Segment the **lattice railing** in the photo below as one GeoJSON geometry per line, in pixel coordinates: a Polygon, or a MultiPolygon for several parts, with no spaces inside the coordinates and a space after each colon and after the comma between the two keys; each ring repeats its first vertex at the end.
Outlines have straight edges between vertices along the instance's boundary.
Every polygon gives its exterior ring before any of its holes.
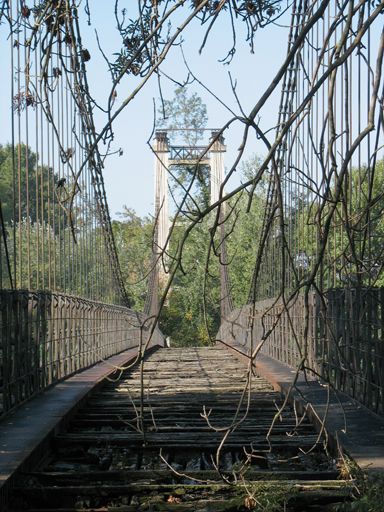
{"type": "Polygon", "coordinates": [[[239,344],[252,352],[263,342],[261,352],[297,369],[305,355],[305,367],[315,372],[308,372],[315,378],[319,376],[336,388],[357,400],[378,414],[384,415],[384,287],[368,289],[344,288],[329,289],[323,296],[323,301],[318,293],[312,292],[308,295],[308,311],[305,306],[305,296],[301,295],[285,307],[281,300],[269,299],[256,303],[254,312],[251,304],[235,309],[221,327],[216,338],[230,344],[239,344]],[[308,315],[308,332],[304,331],[308,315]],[[250,329],[252,316],[254,320],[253,330],[250,329]]]}
{"type": "MultiPolygon", "coordinates": [[[[73,373],[120,352],[147,342],[152,329],[152,324],[145,321],[144,315],[122,306],[115,306],[57,292],[35,292],[19,290],[20,291],[0,291],[0,415],[4,415],[25,401],[52,384],[73,373]]],[[[164,345],[164,337],[156,327],[150,341],[155,344],[164,345]]]]}
{"type": "MultiPolygon", "coordinates": [[[[206,148],[207,147],[201,146],[191,146],[193,147],[185,146],[171,146],[170,151],[170,160],[188,160],[195,161],[199,159],[206,148]]],[[[209,152],[205,152],[203,159],[207,159],[211,158],[209,152]]]]}

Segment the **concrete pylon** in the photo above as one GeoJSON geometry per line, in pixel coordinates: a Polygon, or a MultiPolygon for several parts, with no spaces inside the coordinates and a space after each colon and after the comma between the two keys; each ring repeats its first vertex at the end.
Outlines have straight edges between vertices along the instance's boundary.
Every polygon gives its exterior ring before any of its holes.
{"type": "Polygon", "coordinates": [[[155,154],[154,169],[155,169],[154,204],[154,215],[156,223],[154,227],[154,232],[152,262],[151,261],[152,268],[149,280],[146,299],[144,307],[144,313],[148,316],[153,317],[158,314],[159,304],[159,282],[164,275],[162,265],[163,259],[160,255],[166,248],[170,225],[169,216],[169,201],[168,178],[169,152],[170,150],[166,131],[156,131],[155,140],[152,147],[155,154]]]}
{"type": "MultiPolygon", "coordinates": [[[[227,148],[224,144],[224,137],[216,131],[212,131],[210,142],[213,143],[210,150],[210,204],[217,202],[220,197],[220,188],[225,178],[224,154],[227,148]],[[214,143],[213,141],[217,136],[217,139],[214,143]]],[[[221,277],[221,294],[220,311],[222,319],[227,318],[229,314],[233,309],[233,304],[230,281],[229,277],[225,235],[225,227],[223,223],[225,216],[225,204],[220,205],[220,213],[221,259],[220,273],[221,277]]]]}
{"type": "MultiPolygon", "coordinates": [[[[158,130],[155,135],[155,141],[152,147],[155,154],[155,216],[157,220],[154,232],[153,270],[151,276],[145,311],[152,315],[157,314],[158,304],[158,285],[165,282],[166,276],[162,266],[164,259],[158,262],[160,253],[167,249],[167,241],[170,226],[169,213],[168,167],[174,165],[210,165],[210,204],[216,203],[220,196],[220,188],[225,178],[224,154],[227,149],[224,143],[224,138],[219,131],[212,131],[210,141],[211,145],[209,155],[199,158],[205,148],[199,147],[176,146],[171,148],[167,136],[167,130],[158,130]]],[[[224,205],[222,205],[220,214],[221,252],[221,317],[225,319],[233,308],[233,304],[228,269],[225,236],[225,228],[222,223],[224,219],[224,205]]]]}
{"type": "Polygon", "coordinates": [[[155,141],[153,147],[155,154],[155,186],[154,193],[155,219],[157,219],[157,225],[155,231],[155,252],[160,253],[166,248],[170,225],[169,216],[169,201],[168,178],[169,153],[170,149],[166,131],[156,131],[155,141]]]}
{"type": "MultiPolygon", "coordinates": [[[[224,138],[221,134],[210,148],[210,204],[217,202],[219,198],[220,187],[224,180],[225,176],[224,154],[227,148],[224,144],[224,138]]],[[[212,131],[212,135],[209,142],[212,142],[219,132],[212,131]]]]}

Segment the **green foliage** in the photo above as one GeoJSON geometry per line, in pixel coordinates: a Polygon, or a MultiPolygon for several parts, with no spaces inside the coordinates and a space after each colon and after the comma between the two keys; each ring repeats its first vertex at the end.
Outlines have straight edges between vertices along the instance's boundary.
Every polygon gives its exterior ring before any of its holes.
{"type": "Polygon", "coordinates": [[[267,512],[279,512],[285,510],[285,506],[288,501],[296,496],[299,491],[299,488],[295,486],[293,482],[283,483],[269,483],[265,482],[261,483],[250,483],[244,482],[244,486],[247,490],[247,494],[244,499],[246,509],[267,512]]]}
{"type": "MultiPolygon", "coordinates": [[[[81,203],[75,202],[72,214],[76,236],[75,244],[68,216],[64,211],[68,206],[70,184],[68,179],[61,178],[62,186],[53,170],[39,163],[39,158],[30,148],[23,144],[16,146],[13,153],[11,144],[0,146],[0,197],[5,226],[5,234],[13,285],[17,288],[59,291],[111,302],[117,301],[116,290],[112,289],[110,280],[105,278],[110,270],[103,236],[100,227],[95,225],[94,220],[98,213],[94,202],[84,193],[81,203]]],[[[4,241],[4,235],[0,228],[0,287],[6,289],[11,287],[4,241]]],[[[80,183],[82,189],[87,188],[80,183]]]]}
{"type": "MultiPolygon", "coordinates": [[[[48,226],[43,227],[36,223],[28,223],[26,219],[20,222],[14,223],[12,221],[5,223],[7,238],[8,252],[10,260],[10,266],[12,274],[15,264],[17,269],[16,276],[16,288],[28,288],[28,281],[30,284],[30,289],[48,289],[50,263],[53,267],[53,261],[58,261],[59,256],[58,252],[59,242],[58,238],[48,226]],[[36,256],[39,249],[39,257],[36,256]],[[21,251],[18,249],[21,245],[21,251]]],[[[6,289],[10,289],[10,283],[5,255],[3,248],[3,239],[0,240],[1,256],[1,280],[0,287],[6,289]]]]}
{"type": "MultiPolygon", "coordinates": [[[[196,225],[189,235],[184,246],[181,257],[181,267],[177,271],[166,302],[161,313],[160,322],[160,327],[165,336],[170,336],[172,346],[202,346],[210,344],[210,340],[205,324],[203,306],[203,289],[206,259],[210,235],[210,228],[213,223],[213,217],[208,217],[196,225]]],[[[220,294],[220,285],[219,267],[217,258],[212,257],[208,269],[208,277],[206,293],[207,320],[209,333],[214,339],[220,324],[219,306],[220,294]]],[[[188,223],[187,219],[178,222],[171,240],[170,253],[175,256],[188,223]]]]}
{"type": "MultiPolygon", "coordinates": [[[[258,185],[253,195],[250,211],[246,212],[250,196],[246,193],[240,194],[231,202],[234,206],[234,210],[226,224],[226,228],[227,234],[233,227],[233,232],[227,237],[227,249],[229,265],[229,272],[232,289],[232,294],[235,307],[241,306],[246,303],[258,248],[264,215],[268,176],[266,175],[265,179],[258,185]]],[[[256,174],[263,160],[260,155],[254,154],[246,161],[245,161],[240,169],[241,173],[241,178],[245,181],[253,178],[256,174]]]]}
{"type": "MultiPolygon", "coordinates": [[[[40,213],[36,211],[37,204],[36,199],[36,186],[37,172],[36,165],[37,161],[36,154],[23,144],[16,146],[14,152],[12,150],[12,145],[8,143],[4,146],[0,144],[0,198],[2,205],[3,216],[6,223],[15,220],[13,214],[13,197],[15,197],[15,211],[16,219],[19,219],[19,208],[20,210],[20,220],[27,217],[28,213],[31,219],[36,219],[36,215],[40,213]],[[13,182],[15,185],[15,196],[13,193],[13,182]]],[[[43,179],[46,184],[48,180],[48,170],[44,165],[42,169],[38,169],[38,180],[41,179],[41,171],[43,174],[43,179]]],[[[47,201],[47,189],[43,202],[47,201]]]]}
{"type": "MultiPolygon", "coordinates": [[[[181,143],[189,147],[195,147],[198,142],[203,139],[205,129],[208,119],[206,106],[195,91],[192,95],[188,95],[188,88],[184,86],[175,89],[174,98],[171,100],[165,100],[163,104],[159,109],[160,117],[157,122],[157,126],[170,130],[167,134],[172,145],[181,140],[181,143]]],[[[185,190],[194,178],[194,186],[192,190],[196,204],[200,207],[205,208],[209,205],[209,177],[210,171],[208,166],[204,165],[199,165],[196,169],[196,165],[180,165],[171,167],[170,184],[173,193],[183,198],[185,190]]],[[[188,208],[195,209],[192,199],[187,199],[188,208]]]]}
{"type": "MultiPolygon", "coordinates": [[[[188,237],[183,250],[181,263],[182,269],[177,272],[166,303],[161,314],[160,325],[164,334],[170,336],[172,345],[179,346],[205,345],[210,343],[210,338],[206,329],[203,308],[203,284],[209,243],[216,213],[212,212],[208,217],[194,227],[188,237]]],[[[246,213],[249,198],[248,194],[240,194],[232,200],[233,212],[227,204],[227,219],[225,225],[225,229],[228,236],[226,240],[231,284],[235,307],[244,304],[247,298],[250,280],[253,270],[263,218],[268,175],[259,185],[253,197],[250,213],[246,213]]],[[[217,254],[211,251],[206,281],[206,310],[209,335],[214,339],[220,325],[220,228],[218,228],[214,240],[217,254]]],[[[248,180],[255,176],[263,159],[254,153],[243,165],[241,169],[242,179],[248,180]]],[[[171,240],[170,254],[175,254],[188,224],[186,219],[178,222],[171,240]]]]}
{"type": "MultiPolygon", "coordinates": [[[[211,278],[207,281],[206,309],[208,334],[204,318],[203,295],[205,265],[210,237],[209,227],[213,224],[213,217],[207,217],[193,228],[186,241],[181,254],[181,265],[176,273],[166,302],[161,313],[160,326],[164,334],[170,337],[173,346],[183,346],[206,345],[210,343],[209,333],[214,337],[219,326],[219,314],[216,310],[220,298],[218,266],[213,259],[209,266],[211,278]]],[[[168,137],[172,144],[177,140],[181,140],[183,145],[194,147],[203,137],[208,118],[206,106],[196,92],[189,95],[186,86],[175,88],[174,99],[165,101],[159,111],[162,117],[157,121],[157,126],[169,128],[168,137]]],[[[195,200],[187,199],[186,206],[192,211],[198,208],[205,209],[209,204],[209,183],[210,171],[208,166],[182,165],[172,167],[172,172],[176,179],[169,178],[174,195],[184,196],[184,189],[188,188],[192,180],[196,180],[191,190],[195,200]]],[[[176,257],[179,246],[189,222],[186,218],[181,218],[172,234],[170,245],[170,254],[176,257]]],[[[172,270],[176,263],[171,256],[170,265],[172,270]]]]}
{"type": "MultiPolygon", "coordinates": [[[[13,284],[18,288],[60,291],[105,301],[112,303],[116,300],[115,290],[111,290],[109,280],[103,278],[109,269],[104,267],[106,254],[103,250],[104,243],[100,228],[92,227],[77,236],[77,243],[75,244],[69,228],[56,232],[46,223],[29,222],[25,218],[21,222],[5,224],[11,271],[12,272],[16,264],[16,278],[13,284]]],[[[3,239],[0,243],[1,254],[0,287],[6,289],[10,287],[7,264],[3,247],[3,239]]]]}
{"type": "MultiPolygon", "coordinates": [[[[216,254],[211,250],[206,281],[205,301],[208,332],[205,323],[203,301],[203,294],[207,255],[213,226],[216,214],[213,212],[192,229],[185,242],[181,255],[181,266],[176,272],[160,317],[160,327],[165,336],[170,336],[172,346],[201,346],[210,344],[210,336],[214,339],[220,325],[220,228],[214,238],[216,254]]],[[[235,230],[229,236],[227,240],[229,260],[233,260],[230,266],[230,277],[236,306],[245,302],[253,269],[264,211],[266,188],[266,181],[262,181],[254,195],[250,212],[245,212],[249,197],[245,194],[234,199],[235,208],[226,223],[227,234],[231,229],[232,223],[236,221],[235,230]]],[[[142,310],[145,300],[148,278],[146,277],[151,265],[152,222],[148,219],[141,219],[131,210],[124,206],[121,221],[113,221],[113,228],[122,271],[130,296],[133,300],[135,309],[142,310]]],[[[168,263],[171,273],[175,266],[179,248],[190,221],[185,217],[178,220],[171,237],[169,251],[170,257],[168,263]]],[[[261,156],[254,155],[242,166],[242,176],[247,180],[254,176],[260,166],[261,156]]]]}
{"type": "MultiPolygon", "coordinates": [[[[47,166],[37,167],[38,157],[31,149],[24,144],[20,144],[13,149],[12,144],[0,145],[0,197],[11,270],[13,271],[15,263],[18,270],[16,284],[20,287],[28,282],[28,275],[31,288],[36,289],[38,281],[37,274],[37,239],[44,246],[44,250],[40,252],[40,260],[42,253],[49,255],[47,242],[55,235],[49,227],[42,228],[40,223],[35,223],[36,219],[41,220],[41,215],[47,211],[48,195],[47,184],[49,172],[47,166]],[[41,179],[45,184],[45,194],[39,194],[41,179]],[[28,251],[30,261],[28,265],[26,252],[28,251]],[[17,250],[20,244],[22,251],[17,250]]],[[[8,289],[10,285],[3,234],[0,229],[1,286],[8,289]]],[[[48,269],[48,260],[47,262],[45,269],[48,269]]]]}
{"type": "Polygon", "coordinates": [[[203,138],[204,134],[204,129],[207,124],[208,118],[206,106],[195,91],[190,97],[188,94],[188,88],[185,86],[176,88],[174,92],[174,98],[171,100],[165,100],[163,104],[159,109],[160,117],[157,122],[157,126],[173,130],[167,134],[171,142],[175,141],[177,137],[181,137],[183,141],[186,145],[191,147],[196,146],[197,142],[203,138]]]}
{"type": "Polygon", "coordinates": [[[339,466],[344,477],[350,479],[347,485],[351,491],[352,501],[344,503],[337,508],[336,512],[384,512],[384,473],[379,473],[364,471],[360,470],[356,463],[344,457],[339,466]]]}
{"type": "Polygon", "coordinates": [[[119,80],[120,76],[125,73],[130,74],[144,76],[146,75],[151,64],[151,60],[147,46],[140,50],[144,41],[149,35],[153,27],[151,27],[152,20],[151,7],[145,7],[141,17],[134,20],[129,19],[127,26],[119,25],[119,30],[123,40],[123,46],[120,52],[113,54],[117,57],[115,61],[111,66],[112,72],[114,80],[119,80]]]}
{"type": "Polygon", "coordinates": [[[379,267],[383,259],[384,241],[384,159],[376,163],[374,171],[364,166],[359,170],[355,168],[352,172],[350,188],[350,203],[347,210],[348,216],[348,226],[353,232],[351,254],[353,250],[362,263],[361,267],[355,264],[352,268],[347,268],[347,275],[352,282],[357,282],[361,276],[364,284],[368,283],[370,279],[376,279],[376,286],[384,286],[384,275],[379,273],[379,267]]]}
{"type": "Polygon", "coordinates": [[[113,220],[112,227],[117,248],[122,274],[128,294],[131,300],[131,307],[139,311],[143,310],[147,291],[148,279],[148,273],[151,267],[152,245],[152,235],[153,225],[151,220],[146,217],[142,219],[136,215],[135,211],[123,205],[123,212],[119,214],[122,219],[121,221],[113,220]]]}
{"type": "MultiPolygon", "coordinates": [[[[71,186],[67,179],[62,179],[64,185],[59,187],[60,181],[58,175],[51,169],[39,162],[39,155],[33,152],[31,148],[22,143],[18,145],[12,151],[12,145],[8,143],[4,146],[0,144],[0,198],[4,222],[8,225],[11,221],[16,223],[28,219],[32,222],[47,223],[48,209],[52,219],[53,213],[56,217],[56,223],[55,230],[57,231],[59,224],[58,220],[63,214],[63,210],[59,205],[59,199],[63,204],[68,198],[68,192],[71,186]]],[[[73,218],[75,219],[79,208],[75,206],[73,212],[73,218]]],[[[87,204],[89,211],[94,207],[87,204]]]]}
{"type": "MultiPolygon", "coordinates": [[[[384,246],[384,160],[380,160],[376,165],[374,171],[368,170],[366,166],[352,169],[344,184],[342,199],[337,205],[330,227],[323,267],[323,280],[325,288],[339,286],[365,286],[374,282],[378,286],[382,286],[384,282],[384,276],[380,267],[383,258],[384,246]],[[331,280],[326,280],[329,274],[333,276],[331,280]]],[[[300,253],[296,252],[295,263],[299,277],[305,277],[309,272],[315,260],[323,235],[322,230],[318,229],[316,215],[320,215],[322,227],[332,202],[332,191],[328,190],[328,194],[330,202],[321,212],[318,202],[312,203],[309,197],[296,197],[290,217],[291,247],[300,247],[300,253]]]]}
{"type": "Polygon", "coordinates": [[[196,165],[180,165],[178,166],[173,166],[171,170],[176,179],[174,179],[171,175],[169,180],[171,189],[174,196],[178,195],[181,199],[185,196],[185,191],[189,186],[192,180],[194,180],[194,185],[191,190],[191,195],[193,196],[193,200],[188,196],[185,204],[190,211],[195,211],[197,207],[203,210],[209,206],[210,194],[210,167],[205,165],[199,165],[196,169],[196,165]]]}

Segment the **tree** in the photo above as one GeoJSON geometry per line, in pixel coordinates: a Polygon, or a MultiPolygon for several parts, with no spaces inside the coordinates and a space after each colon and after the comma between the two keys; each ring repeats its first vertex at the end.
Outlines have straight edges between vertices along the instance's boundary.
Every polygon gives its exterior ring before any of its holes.
{"type": "Polygon", "coordinates": [[[204,135],[204,130],[207,124],[208,118],[206,106],[196,92],[189,96],[187,86],[180,86],[174,90],[174,98],[171,100],[164,100],[158,111],[161,116],[157,121],[157,126],[169,129],[168,135],[169,141],[174,142],[179,136],[187,146],[192,147],[196,146],[197,142],[203,139],[204,135]]]}
{"type": "Polygon", "coordinates": [[[146,297],[149,272],[151,268],[152,244],[152,235],[153,225],[151,220],[147,216],[143,219],[137,216],[134,210],[124,205],[123,211],[119,214],[122,220],[114,220],[112,226],[116,244],[118,250],[119,260],[123,278],[131,301],[131,307],[139,311],[143,310],[146,297]]]}
{"type": "MultiPolygon", "coordinates": [[[[376,162],[374,169],[363,165],[359,168],[354,166],[350,172],[346,183],[344,199],[337,206],[337,213],[330,225],[330,235],[327,241],[327,251],[324,259],[323,274],[322,278],[327,287],[384,285],[384,276],[382,272],[382,262],[384,251],[384,158],[376,162]],[[328,277],[330,269],[335,269],[330,281],[328,277]]],[[[303,248],[296,254],[297,270],[299,276],[306,277],[316,257],[317,252],[318,238],[322,236],[319,226],[315,224],[313,212],[314,208],[319,209],[319,204],[314,203],[308,195],[296,198],[296,205],[292,213],[292,246],[303,248]]],[[[321,215],[326,215],[329,209],[325,209],[321,215]]]]}
{"type": "MultiPolygon", "coordinates": [[[[5,224],[19,219],[19,208],[20,210],[20,220],[28,216],[32,219],[36,219],[36,154],[23,143],[15,147],[14,152],[11,144],[9,142],[4,146],[0,144],[0,199],[2,203],[2,211],[5,224]],[[13,214],[15,208],[16,219],[13,214]],[[13,206],[13,196],[15,203],[13,206]],[[28,180],[27,177],[27,168],[28,170],[28,180]]],[[[43,170],[45,182],[47,180],[48,168],[44,167],[43,170]]],[[[43,198],[44,203],[47,198],[43,198]]]]}
{"type": "MultiPolygon", "coordinates": [[[[210,240],[210,229],[214,222],[214,216],[206,218],[194,228],[186,241],[181,254],[181,264],[177,267],[177,253],[182,239],[189,222],[186,218],[178,222],[172,234],[169,251],[171,264],[170,274],[176,266],[176,270],[168,296],[160,315],[160,327],[165,335],[170,337],[172,346],[201,346],[210,344],[210,337],[214,338],[220,325],[220,277],[219,263],[217,258],[210,258],[208,271],[209,275],[208,280],[206,273],[207,254],[210,240]],[[206,280],[205,313],[203,292],[205,279],[206,280]]],[[[217,236],[215,241],[218,246],[220,241],[217,236]]]]}
{"type": "MultiPolygon", "coordinates": [[[[172,145],[176,145],[176,142],[181,140],[183,144],[190,148],[196,147],[197,142],[203,139],[204,135],[204,130],[208,120],[207,110],[206,106],[196,92],[189,96],[187,86],[181,86],[175,89],[173,100],[165,100],[158,111],[161,116],[157,122],[157,126],[167,128],[167,136],[172,145]]],[[[193,179],[195,185],[192,190],[195,200],[199,206],[206,208],[209,204],[209,183],[210,173],[209,166],[197,164],[191,165],[182,164],[172,166],[170,177],[171,189],[175,195],[182,198],[185,192],[193,179]]],[[[194,208],[192,203],[189,199],[188,204],[190,208],[194,208]]]]}
{"type": "MultiPolygon", "coordinates": [[[[216,215],[212,214],[197,224],[188,237],[182,252],[181,264],[173,279],[173,283],[160,317],[161,330],[171,338],[171,343],[177,346],[210,344],[210,339],[214,339],[221,322],[220,313],[220,273],[221,241],[218,230],[213,239],[214,246],[208,254],[212,231],[216,215]],[[205,285],[205,304],[206,310],[204,316],[203,295],[201,295],[205,285]]],[[[246,212],[249,196],[245,193],[239,192],[226,206],[227,219],[225,223],[227,235],[225,242],[227,246],[230,279],[235,306],[240,306],[246,302],[257,252],[264,214],[269,177],[265,175],[258,194],[254,197],[250,211],[246,212]]],[[[260,155],[253,154],[241,165],[240,174],[245,181],[255,177],[263,159],[260,155]]],[[[177,223],[172,234],[170,251],[171,259],[176,253],[189,221],[185,218],[177,223]]]]}
{"type": "MultiPolygon", "coordinates": [[[[235,308],[246,303],[260,239],[265,211],[265,204],[267,197],[269,175],[265,175],[258,191],[254,195],[250,210],[246,211],[249,200],[249,195],[245,192],[240,192],[231,201],[227,209],[233,204],[233,211],[226,223],[226,230],[230,233],[227,239],[227,247],[229,266],[229,272],[235,308]]],[[[247,160],[242,163],[240,170],[240,176],[243,181],[247,181],[255,177],[263,161],[263,156],[254,153],[247,160]]]]}
{"type": "MultiPolygon", "coordinates": [[[[81,206],[77,203],[72,210],[72,219],[77,236],[75,242],[72,236],[68,215],[69,191],[73,180],[68,177],[60,179],[53,169],[39,162],[39,156],[22,142],[12,150],[12,144],[0,145],[0,196],[5,232],[0,229],[0,259],[1,273],[0,282],[4,288],[11,288],[10,271],[12,276],[12,283],[16,288],[45,289],[49,287],[77,295],[114,300],[115,296],[105,279],[100,279],[100,275],[104,270],[96,261],[100,254],[97,249],[104,246],[103,234],[93,219],[99,215],[97,201],[85,194],[81,206]],[[80,256],[82,260],[79,265],[80,256]]],[[[80,186],[86,191],[86,185],[80,182],[80,186]]]]}
{"type": "MultiPolygon", "coordinates": [[[[160,324],[164,334],[170,337],[173,345],[180,346],[209,345],[210,337],[214,337],[220,323],[219,309],[220,281],[217,262],[214,263],[215,270],[213,279],[210,279],[209,295],[206,305],[205,317],[202,296],[202,291],[204,284],[206,253],[210,238],[208,226],[213,220],[206,218],[190,234],[183,249],[181,267],[177,269],[167,300],[161,312],[160,324]]],[[[193,148],[204,136],[204,129],[208,120],[206,106],[196,92],[189,96],[188,87],[177,87],[172,101],[165,100],[158,112],[164,116],[157,121],[158,127],[167,127],[169,140],[172,144],[179,140],[189,148],[193,148]]],[[[171,168],[170,178],[172,193],[182,199],[187,189],[193,181],[192,193],[194,197],[186,199],[186,209],[191,211],[197,208],[204,209],[209,206],[210,176],[209,166],[196,164],[190,165],[182,164],[171,168]]],[[[172,270],[172,255],[176,254],[185,229],[189,223],[188,216],[181,215],[172,234],[169,252],[172,270]]]]}

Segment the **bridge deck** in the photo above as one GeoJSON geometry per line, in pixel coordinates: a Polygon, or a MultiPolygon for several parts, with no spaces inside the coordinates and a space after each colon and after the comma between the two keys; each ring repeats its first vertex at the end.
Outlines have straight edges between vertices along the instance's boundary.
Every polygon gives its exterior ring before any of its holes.
{"type": "Polygon", "coordinates": [[[222,429],[231,424],[238,406],[240,420],[248,407],[248,399],[239,408],[239,401],[247,379],[246,366],[231,354],[218,347],[209,348],[157,350],[147,358],[143,375],[145,439],[138,430],[141,398],[139,368],[125,372],[116,383],[108,382],[88,399],[87,403],[71,420],[66,431],[57,433],[51,441],[51,449],[43,461],[14,492],[18,500],[12,510],[55,510],[70,512],[76,509],[121,510],[135,510],[140,503],[148,503],[149,510],[178,510],[182,507],[205,510],[206,501],[210,502],[210,510],[225,510],[236,505],[245,509],[246,493],[239,497],[237,488],[225,486],[214,470],[215,461],[228,478],[234,466],[240,468],[246,460],[244,449],[253,456],[248,465],[247,478],[274,480],[285,478],[303,482],[300,489],[310,486],[310,481],[316,480],[316,493],[321,488],[321,498],[339,499],[342,493],[333,462],[324,452],[312,425],[307,420],[298,425],[293,411],[286,410],[274,429],[270,438],[273,449],[265,438],[278,406],[282,403],[281,395],[263,378],[253,375],[250,383],[249,413],[245,420],[232,430],[218,458],[216,452],[224,436],[222,429]],[[214,428],[213,430],[201,415],[204,407],[214,428]],[[317,447],[308,456],[301,451],[317,447]]]}
{"type": "MultiPolygon", "coordinates": [[[[164,463],[158,459],[159,449],[163,448],[163,456],[173,468],[186,474],[190,478],[214,478],[211,456],[215,452],[223,436],[222,432],[212,432],[205,421],[200,415],[205,404],[207,412],[212,409],[210,419],[214,426],[223,426],[229,423],[237,406],[239,395],[244,386],[245,366],[223,349],[217,347],[208,349],[159,350],[152,354],[145,366],[145,389],[150,389],[149,400],[145,405],[146,437],[147,448],[144,452],[142,435],[133,429],[135,412],[132,403],[139,404],[139,378],[137,369],[125,376],[116,384],[107,383],[87,400],[87,408],[74,415],[76,403],[85,399],[94,383],[98,383],[111,369],[104,364],[89,369],[56,386],[25,406],[0,425],[1,479],[4,500],[12,483],[19,483],[13,472],[18,468],[28,472],[46,454],[53,441],[54,450],[48,458],[39,472],[32,475],[39,483],[19,492],[23,496],[29,496],[41,503],[45,495],[60,502],[60,493],[76,495],[91,493],[96,500],[94,488],[104,478],[123,483],[114,490],[119,496],[124,492],[132,499],[133,489],[126,485],[128,481],[148,479],[169,494],[175,481],[164,463]],[[72,411],[70,428],[65,434],[62,428],[68,421],[67,413],[72,411]],[[159,471],[162,475],[159,483],[159,471]]],[[[318,479],[330,480],[334,474],[325,456],[317,450],[313,456],[300,456],[299,448],[309,449],[316,441],[316,436],[309,424],[303,423],[294,437],[285,435],[294,429],[296,422],[294,414],[286,412],[270,438],[275,451],[270,452],[265,436],[277,406],[281,401],[280,397],[264,379],[254,377],[250,417],[229,436],[219,464],[224,471],[241,461],[244,453],[243,446],[253,445],[256,457],[253,462],[251,473],[255,479],[269,479],[271,473],[292,478],[292,471],[296,471],[294,479],[311,479],[315,471],[318,479]],[[288,451],[291,456],[296,449],[296,459],[287,456],[288,451]]],[[[275,388],[284,390],[283,382],[289,371],[281,365],[273,368],[273,361],[261,357],[258,372],[274,371],[275,388]]],[[[133,350],[115,357],[114,364],[121,365],[134,355],[133,350]]],[[[364,433],[364,440],[371,439],[372,451],[376,445],[376,464],[380,447],[375,444],[382,431],[375,438],[364,433]]],[[[365,411],[359,408],[357,420],[363,420],[365,411]]],[[[357,422],[349,427],[353,434],[359,426],[357,422]]]]}
{"type": "MultiPolygon", "coordinates": [[[[339,443],[345,454],[358,463],[359,467],[370,471],[384,472],[384,419],[368,409],[342,392],[330,392],[328,405],[328,390],[324,382],[312,381],[306,382],[302,374],[297,381],[297,389],[292,391],[292,398],[301,411],[306,408],[309,401],[316,412],[316,416],[310,407],[307,414],[320,430],[321,426],[319,419],[325,419],[325,425],[327,430],[332,437],[334,443],[339,443]]],[[[286,394],[290,388],[293,379],[294,371],[289,366],[260,353],[257,357],[256,371],[261,375],[265,376],[274,387],[274,389],[286,394]]],[[[239,358],[241,353],[246,354],[245,348],[237,344],[234,348],[239,358]]]]}
{"type": "Polygon", "coordinates": [[[113,373],[115,369],[110,365],[123,366],[137,355],[137,349],[131,349],[109,359],[107,363],[101,363],[78,373],[60,382],[25,404],[0,423],[0,504],[6,501],[17,478],[17,471],[32,468],[35,462],[45,452],[53,434],[64,428],[71,415],[82,402],[86,400],[90,393],[95,390],[105,377],[113,373]]]}

